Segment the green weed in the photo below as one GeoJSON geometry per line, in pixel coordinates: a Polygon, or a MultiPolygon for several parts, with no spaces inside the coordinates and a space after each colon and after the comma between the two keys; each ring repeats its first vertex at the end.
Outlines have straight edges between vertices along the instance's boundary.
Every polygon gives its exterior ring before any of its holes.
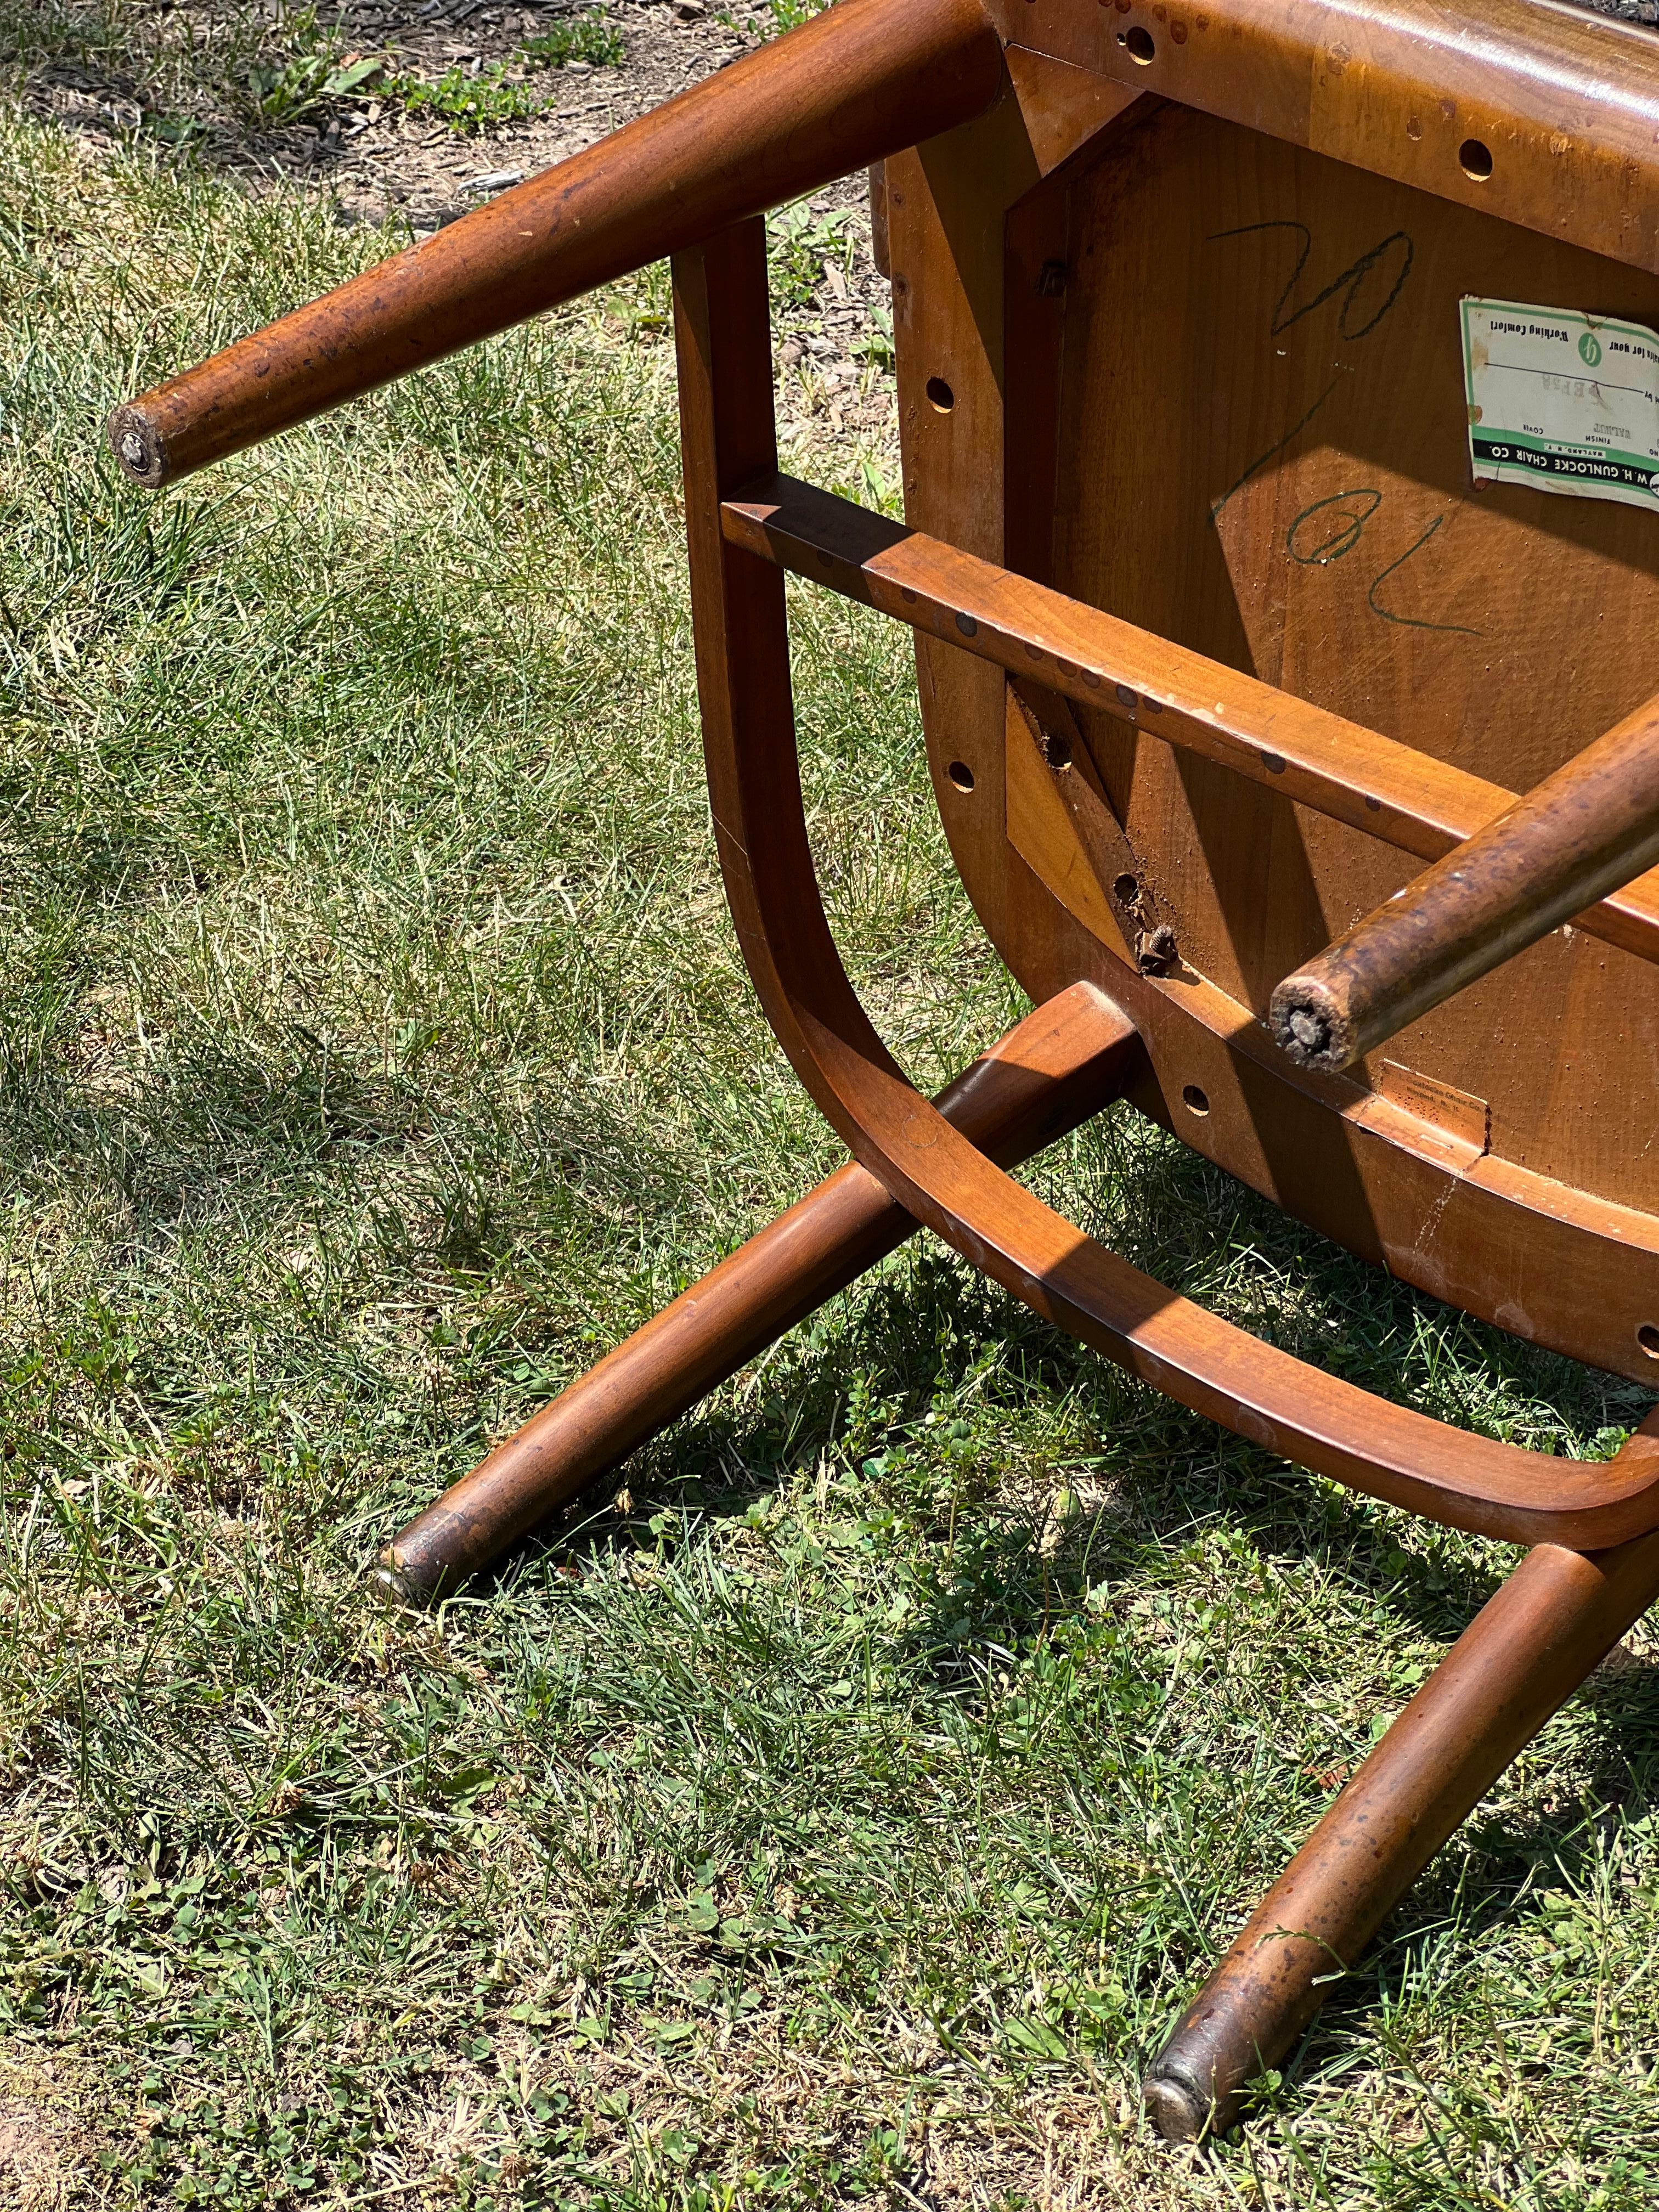
{"type": "MultiPolygon", "coordinates": [[[[775,37],[801,27],[823,11],[830,0],[764,0],[763,7],[750,14],[745,27],[752,33],[758,32],[765,37],[775,37]]],[[[726,21],[736,20],[728,15],[726,21]]]]}
{"type": "Polygon", "coordinates": [[[766,0],[767,9],[779,34],[799,27],[823,11],[830,0],[766,0]]]}
{"type": "Polygon", "coordinates": [[[626,45],[620,27],[597,9],[580,15],[559,21],[548,32],[526,41],[521,52],[524,61],[532,66],[558,68],[574,59],[598,67],[621,65],[627,58],[626,45]]]}
{"type": "Polygon", "coordinates": [[[430,114],[458,131],[471,133],[526,119],[539,112],[542,102],[523,81],[522,70],[562,67],[574,60],[598,66],[619,66],[627,57],[621,30],[596,9],[583,15],[558,23],[550,32],[531,40],[513,60],[472,70],[456,66],[434,81],[405,74],[389,79],[386,89],[410,114],[430,114]]]}
{"type": "Polygon", "coordinates": [[[890,371],[896,367],[896,354],[891,312],[887,307],[878,306],[871,315],[870,328],[866,335],[855,340],[850,349],[855,357],[862,358],[876,368],[890,371]]]}
{"type": "Polygon", "coordinates": [[[248,84],[255,113],[264,123],[278,125],[298,121],[368,86],[381,74],[382,64],[377,58],[343,62],[337,58],[338,48],[299,55],[282,64],[254,68],[249,71],[248,84]]]}
{"type": "Polygon", "coordinates": [[[769,225],[769,258],[773,299],[784,307],[811,306],[823,281],[826,267],[833,264],[851,272],[855,242],[851,212],[844,208],[817,215],[805,200],[782,209],[769,225]]]}
{"type": "Polygon", "coordinates": [[[763,0],[761,5],[744,8],[741,13],[732,6],[717,9],[717,19],[740,35],[769,40],[808,22],[823,11],[831,0],[763,0]]]}
{"type": "Polygon", "coordinates": [[[241,0],[212,9],[129,4],[109,0],[0,0],[0,87],[20,88],[41,64],[68,64],[89,70],[136,101],[143,114],[143,130],[164,143],[187,143],[209,126],[223,129],[269,120],[261,102],[274,97],[281,120],[318,102],[321,81],[337,67],[345,49],[341,28],[320,25],[313,5],[268,7],[241,0]]]}
{"type": "Polygon", "coordinates": [[[526,119],[539,112],[540,101],[521,82],[508,75],[506,64],[473,71],[457,65],[434,80],[403,74],[389,80],[387,91],[411,115],[428,114],[459,133],[469,134],[526,119]]]}

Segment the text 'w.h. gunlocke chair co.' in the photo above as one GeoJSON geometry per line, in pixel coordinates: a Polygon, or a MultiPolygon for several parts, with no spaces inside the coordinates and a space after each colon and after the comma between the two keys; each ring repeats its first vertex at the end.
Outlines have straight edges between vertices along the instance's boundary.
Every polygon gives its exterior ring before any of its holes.
{"type": "MultiPolygon", "coordinates": [[[[1534,0],[846,0],[843,5],[423,243],[115,413],[113,448],[139,483],[159,485],[665,253],[672,253],[692,604],[713,811],[728,895],[755,986],[792,1062],[854,1160],[623,1345],[403,1533],[383,1571],[410,1595],[452,1587],[923,1224],[1034,1308],[1159,1389],[1294,1462],[1443,1522],[1534,1547],[1344,1790],[1186,2014],[1147,2080],[1148,2106],[1167,2136],[1226,2124],[1249,2077],[1280,2057],[1397,1898],[1513,1757],[1659,1593],[1659,1423],[1603,1465],[1547,1458],[1456,1431],[1315,1370],[1172,1294],[1043,1205],[1004,1170],[1122,1096],[1305,1221],[1441,1299],[1607,1370],[1659,1383],[1659,1174],[1651,1078],[1659,1038],[1659,887],[1633,881],[1659,852],[1659,471],[1619,498],[1562,497],[1534,473],[1471,472],[1477,402],[1466,304],[1512,301],[1638,331],[1659,321],[1659,40],[1534,0]],[[905,1081],[853,996],[821,908],[801,813],[783,573],[875,606],[914,629],[932,779],[956,861],[987,931],[1037,1009],[932,1103],[905,1081]],[[902,527],[777,471],[763,213],[769,206],[877,162],[891,270],[907,522],[902,527]]],[[[1577,366],[1536,387],[1582,407],[1577,366]]]]}

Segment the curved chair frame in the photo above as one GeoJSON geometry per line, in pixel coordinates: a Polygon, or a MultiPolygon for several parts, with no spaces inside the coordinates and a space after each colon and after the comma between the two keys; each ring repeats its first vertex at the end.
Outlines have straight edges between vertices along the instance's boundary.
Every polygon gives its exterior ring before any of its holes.
{"type": "Polygon", "coordinates": [[[1536,1545],[1367,1759],[1185,2014],[1148,2074],[1144,2094],[1155,2124],[1170,2139],[1191,2139],[1236,2119],[1249,2079],[1281,2057],[1407,1886],[1522,1747],[1659,1593],[1659,1415],[1650,1419],[1608,1466],[1585,1470],[1473,1437],[1325,1376],[1171,1294],[1029,1194],[905,1079],[868,1022],[837,956],[816,881],[799,784],[781,567],[753,531],[754,491],[776,481],[764,227],[752,221],[675,258],[674,275],[691,577],[708,781],[726,886],[750,975],[797,1073],[866,1170],[901,1207],[1037,1311],[1173,1396],[1295,1462],[1453,1525],[1536,1545]]]}
{"type": "Polygon", "coordinates": [[[1659,1525],[1659,1446],[1643,1438],[1607,1466],[1568,1462],[1473,1436],[1325,1375],[1171,1293],[1043,1204],[998,1166],[908,1084],[873,1030],[844,973],[823,912],[808,842],[797,759],[782,572],[742,532],[744,492],[776,477],[771,344],[763,224],[753,220],[674,262],[695,632],[709,786],[726,890],[752,980],[797,1073],[855,1157],[897,1203],[1036,1311],[1171,1396],[1292,1462],[1450,1525],[1519,1542],[1553,1541],[1586,1550],[1616,1543],[1659,1525]],[[726,501],[739,509],[728,535],[726,501]]]}

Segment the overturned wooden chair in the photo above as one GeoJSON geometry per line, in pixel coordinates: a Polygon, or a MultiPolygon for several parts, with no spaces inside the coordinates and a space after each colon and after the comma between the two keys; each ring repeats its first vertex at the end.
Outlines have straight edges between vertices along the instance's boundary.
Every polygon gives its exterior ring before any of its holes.
{"type": "Polygon", "coordinates": [[[1444,1522],[1534,1547],[1359,1769],[1199,1994],[1146,2080],[1152,2117],[1172,2137],[1226,2124],[1251,2074],[1279,2059],[1405,1888],[1517,1752],[1659,1593],[1659,1425],[1650,1420],[1607,1464],[1549,1459],[1456,1431],[1310,1369],[1170,1293],[1044,1206],[1005,1170],[1120,1097],[1322,1232],[1445,1301],[1606,1370],[1659,1385],[1659,1149],[1653,1143],[1659,887],[1633,881],[1659,854],[1659,40],[1529,0],[851,0],[353,283],[116,411],[113,449],[140,484],[167,482],[664,253],[672,252],[692,600],[713,811],[728,894],[755,985],[794,1066],[854,1158],[494,1452],[392,1544],[382,1572],[406,1596],[451,1589],[922,1224],[1040,1312],[1173,1396],[1296,1463],[1444,1522]],[[933,1103],[909,1085],[871,1028],[843,974],[817,892],[797,781],[784,572],[874,606],[914,629],[932,779],[956,861],[986,929],[1038,1009],[933,1103]],[[907,521],[901,526],[777,471],[763,211],[872,162],[890,259],[907,521]]]}

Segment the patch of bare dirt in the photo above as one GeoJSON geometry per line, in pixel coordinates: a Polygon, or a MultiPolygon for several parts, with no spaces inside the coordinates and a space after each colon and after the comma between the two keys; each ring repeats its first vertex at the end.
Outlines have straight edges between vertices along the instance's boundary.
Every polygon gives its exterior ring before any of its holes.
{"type": "Polygon", "coordinates": [[[525,50],[557,27],[599,11],[566,4],[500,7],[435,0],[358,0],[297,31],[292,19],[249,0],[227,11],[183,6],[135,9],[123,40],[77,40],[67,31],[28,72],[27,104],[41,116],[111,143],[133,135],[187,147],[194,157],[252,179],[284,175],[331,183],[348,214],[373,220],[402,210],[418,230],[465,213],[478,178],[515,169],[526,175],[574,152],[758,45],[757,33],[700,0],[615,0],[603,14],[622,33],[626,58],[609,66],[574,60],[560,67],[529,68],[525,50]],[[540,112],[474,132],[405,112],[385,85],[398,76],[435,81],[454,72],[482,79],[506,68],[540,112]],[[349,94],[303,98],[305,65],[317,54],[343,68],[378,59],[383,72],[349,94]]]}
{"type": "MultiPolygon", "coordinates": [[[[619,63],[528,69],[526,52],[560,26],[595,16],[592,5],[489,6],[477,0],[357,0],[296,33],[295,17],[248,0],[230,8],[155,5],[131,11],[120,44],[60,40],[58,52],[26,55],[25,100],[34,112],[109,150],[137,138],[239,179],[252,191],[293,183],[329,196],[344,223],[405,218],[416,237],[430,234],[520,181],[578,152],[759,45],[773,18],[696,0],[615,0],[602,11],[625,49],[619,63]],[[484,83],[503,71],[538,106],[533,116],[465,131],[428,112],[411,112],[390,87],[399,78],[435,82],[456,72],[484,83]],[[383,67],[346,97],[322,96],[284,121],[258,112],[258,87],[320,51],[342,69],[378,60],[383,67]]],[[[793,259],[793,284],[777,301],[781,436],[795,450],[850,435],[895,448],[887,288],[872,264],[866,187],[855,177],[815,195],[804,213],[782,219],[806,235],[793,259]]]]}
{"type": "Polygon", "coordinates": [[[58,2212],[76,2200],[93,2164],[91,2143],[77,2117],[74,2101],[45,2074],[29,2076],[8,2070],[0,2074],[0,2203],[9,2212],[58,2212]]]}

